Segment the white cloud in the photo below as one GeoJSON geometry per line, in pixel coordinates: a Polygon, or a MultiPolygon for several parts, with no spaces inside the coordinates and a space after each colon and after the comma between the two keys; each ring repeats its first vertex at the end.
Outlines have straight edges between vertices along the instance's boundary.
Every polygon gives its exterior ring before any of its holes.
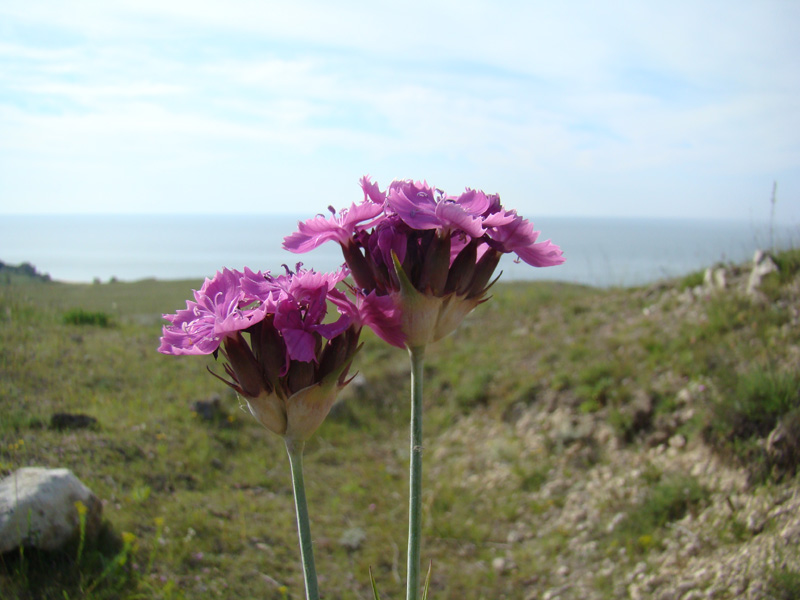
{"type": "Polygon", "coordinates": [[[49,2],[2,5],[0,19],[19,26],[5,29],[0,44],[0,182],[0,212],[11,210],[23,199],[32,209],[49,209],[54,188],[71,198],[71,206],[97,208],[85,197],[118,196],[124,210],[214,204],[224,190],[242,195],[242,210],[264,207],[254,186],[269,185],[288,194],[299,179],[327,183],[345,197],[363,170],[387,179],[396,176],[428,177],[443,186],[484,185],[489,189],[540,190],[564,198],[560,211],[627,213],[633,208],[652,214],[712,214],[736,190],[735,212],[744,217],[752,203],[743,195],[780,175],[784,194],[800,196],[800,124],[795,102],[800,92],[800,9],[792,2],[676,2],[668,5],[636,2],[409,2],[387,7],[354,2],[208,2],[128,0],[84,2],[69,7],[49,2]],[[645,207],[634,199],[644,193],[660,202],[645,207]],[[192,200],[179,199],[179,190],[192,190],[192,200]]]}

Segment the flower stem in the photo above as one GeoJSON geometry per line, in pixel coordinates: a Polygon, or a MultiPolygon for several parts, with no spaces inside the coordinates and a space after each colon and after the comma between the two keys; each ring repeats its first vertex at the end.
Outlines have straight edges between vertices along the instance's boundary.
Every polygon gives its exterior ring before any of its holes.
{"type": "Polygon", "coordinates": [[[290,463],[296,511],[298,532],[304,575],[307,600],[319,600],[319,595],[317,578],[313,553],[312,542],[304,482],[302,458],[304,446],[304,442],[286,438],[285,441],[290,463]]]}
{"type": "Polygon", "coordinates": [[[408,348],[411,364],[411,411],[410,434],[410,467],[409,512],[408,563],[407,578],[407,600],[417,600],[420,588],[419,576],[420,570],[421,526],[422,470],[422,418],[423,396],[423,370],[425,345],[408,348]]]}

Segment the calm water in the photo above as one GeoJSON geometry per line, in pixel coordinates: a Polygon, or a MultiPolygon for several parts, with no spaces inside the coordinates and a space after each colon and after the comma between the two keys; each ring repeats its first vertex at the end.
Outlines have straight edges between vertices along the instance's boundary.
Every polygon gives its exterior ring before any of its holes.
{"type": "MultiPolygon", "coordinates": [[[[74,282],[106,281],[113,277],[127,282],[146,278],[169,279],[203,278],[223,267],[279,270],[282,263],[293,265],[299,260],[318,270],[332,270],[342,262],[338,245],[330,243],[306,255],[294,255],[279,248],[283,237],[295,230],[298,217],[258,215],[244,216],[154,216],[104,215],[36,216],[0,215],[0,261],[10,264],[29,262],[56,280],[74,282]]],[[[558,267],[536,269],[503,258],[503,279],[550,279],[602,286],[639,284],[688,273],[720,261],[742,261],[751,258],[755,249],[769,247],[769,226],[733,221],[709,221],[637,219],[549,218],[536,220],[536,228],[542,230],[542,240],[549,238],[562,247],[568,262],[558,267]]],[[[797,246],[800,241],[799,227],[783,227],[775,230],[775,242],[782,247],[797,246]]]]}

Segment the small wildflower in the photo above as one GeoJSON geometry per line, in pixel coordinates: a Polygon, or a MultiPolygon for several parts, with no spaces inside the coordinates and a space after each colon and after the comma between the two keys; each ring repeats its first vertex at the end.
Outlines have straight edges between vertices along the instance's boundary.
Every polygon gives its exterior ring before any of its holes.
{"type": "MultiPolygon", "coordinates": [[[[380,305],[368,299],[360,299],[355,303],[336,287],[348,275],[344,269],[331,274],[302,269],[299,263],[295,271],[278,276],[246,269],[241,272],[226,269],[206,281],[185,309],[163,317],[170,323],[164,327],[159,351],[166,354],[221,354],[227,361],[224,367],[227,378],[216,376],[246,399],[251,414],[266,428],[287,439],[305,441],[318,427],[327,415],[340,389],[346,384],[350,364],[359,346],[358,341],[362,324],[375,322],[382,310],[380,305]],[[327,319],[328,301],[337,308],[338,318],[332,321],[327,319]]],[[[382,325],[387,331],[391,329],[393,310],[389,306],[382,325]]],[[[395,316],[395,328],[399,330],[399,318],[395,316]]]]}
{"type": "Polygon", "coordinates": [[[338,242],[357,286],[367,297],[388,298],[391,304],[401,312],[402,336],[390,336],[368,323],[384,341],[396,346],[418,347],[442,338],[456,328],[466,315],[485,300],[492,276],[503,253],[513,252],[523,261],[535,267],[553,266],[564,262],[561,250],[549,241],[538,242],[539,231],[534,231],[532,224],[514,211],[503,208],[498,196],[470,189],[458,196],[451,196],[422,182],[393,181],[384,193],[367,176],[361,179],[364,201],[328,218],[319,216],[299,224],[297,231],[284,239],[284,249],[299,253],[306,252],[329,240],[338,242]]]}

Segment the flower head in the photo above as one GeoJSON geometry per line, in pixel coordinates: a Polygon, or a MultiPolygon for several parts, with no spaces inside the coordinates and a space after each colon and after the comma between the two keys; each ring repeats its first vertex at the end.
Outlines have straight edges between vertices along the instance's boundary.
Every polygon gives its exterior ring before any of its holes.
{"type": "Polygon", "coordinates": [[[345,244],[362,222],[367,221],[381,214],[382,205],[366,200],[359,204],[352,204],[349,209],[342,209],[337,213],[333,207],[328,207],[333,216],[327,218],[323,215],[319,215],[304,222],[298,223],[298,231],[284,239],[284,247],[295,252],[307,252],[327,241],[333,240],[345,244]]]}
{"type": "Polygon", "coordinates": [[[264,310],[259,306],[252,307],[252,299],[247,296],[239,284],[242,274],[234,270],[224,269],[211,279],[206,279],[202,287],[194,293],[195,301],[187,301],[187,308],[179,311],[174,315],[163,315],[170,323],[169,327],[165,325],[159,351],[166,354],[180,355],[189,354],[209,354],[217,350],[222,340],[246,329],[264,317],[264,310]]]}
{"type": "Polygon", "coordinates": [[[163,315],[168,322],[164,327],[159,351],[166,354],[222,354],[226,361],[224,367],[227,379],[217,376],[244,397],[252,413],[265,427],[287,438],[305,441],[323,421],[338,392],[346,383],[350,364],[357,350],[360,331],[363,325],[375,319],[373,305],[364,298],[353,302],[336,287],[348,274],[343,270],[328,274],[303,269],[299,263],[296,269],[279,276],[248,270],[241,272],[225,269],[203,285],[186,308],[173,315],[163,315]],[[338,318],[328,319],[328,301],[337,308],[338,318]]]}
{"type": "Polygon", "coordinates": [[[414,230],[427,230],[432,229],[442,232],[461,231],[473,237],[481,237],[485,231],[480,217],[488,206],[488,201],[482,192],[469,191],[458,198],[448,197],[440,190],[434,190],[425,183],[406,181],[396,181],[390,184],[387,196],[388,208],[414,230]]]}
{"type": "MultiPolygon", "coordinates": [[[[459,196],[452,196],[423,182],[400,179],[391,183],[384,193],[368,176],[359,181],[365,197],[361,203],[341,212],[326,220],[318,217],[299,224],[298,231],[284,239],[284,248],[294,252],[306,252],[330,240],[338,241],[357,288],[367,297],[386,298],[400,313],[402,321],[402,338],[378,334],[392,345],[414,347],[435,341],[451,332],[472,309],[485,300],[490,281],[502,254],[514,252],[523,261],[537,267],[558,265],[565,262],[560,249],[549,241],[539,243],[532,224],[512,210],[504,209],[498,195],[488,195],[479,190],[467,189],[459,196]]],[[[377,331],[375,324],[363,321],[377,331]]]]}

